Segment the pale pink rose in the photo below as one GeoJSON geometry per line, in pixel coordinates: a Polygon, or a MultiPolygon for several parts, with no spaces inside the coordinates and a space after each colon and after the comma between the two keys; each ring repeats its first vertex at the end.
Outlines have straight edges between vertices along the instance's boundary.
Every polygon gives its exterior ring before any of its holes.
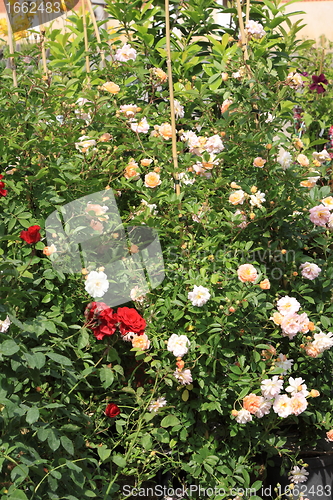
{"type": "Polygon", "coordinates": [[[117,49],[115,56],[115,60],[119,62],[126,62],[129,60],[135,60],[137,56],[137,53],[135,49],[130,46],[130,45],[125,43],[121,48],[117,49]]]}
{"type": "Polygon", "coordinates": [[[287,296],[285,296],[278,300],[277,305],[278,311],[284,316],[296,313],[300,308],[300,303],[294,298],[287,296]]]}
{"type": "Polygon", "coordinates": [[[237,422],[242,424],[247,422],[252,421],[252,417],[251,413],[247,410],[245,409],[241,409],[238,413],[235,419],[237,422]]]}
{"type": "Polygon", "coordinates": [[[137,133],[148,133],[148,131],[150,127],[145,116],[138,122],[132,122],[131,124],[131,130],[137,133]]]}
{"type": "Polygon", "coordinates": [[[182,385],[188,385],[192,383],[192,377],[190,369],[186,369],[182,370],[176,370],[173,375],[182,385]]]}
{"type": "Polygon", "coordinates": [[[283,380],[280,380],[278,376],[276,375],[270,379],[266,379],[262,381],[261,386],[261,390],[264,397],[264,398],[269,399],[276,397],[280,392],[283,387],[283,380]]]}
{"type": "Polygon", "coordinates": [[[301,393],[297,393],[292,397],[290,401],[291,413],[295,415],[298,415],[306,410],[308,403],[305,397],[301,393]]]}
{"type": "Polygon", "coordinates": [[[301,327],[299,321],[299,315],[297,314],[290,314],[292,315],[288,315],[284,316],[281,322],[282,334],[284,336],[288,336],[290,340],[301,330],[301,327]]]}
{"type": "Polygon", "coordinates": [[[205,146],[206,151],[210,153],[217,154],[221,152],[224,148],[224,146],[220,136],[216,134],[208,138],[206,143],[205,146]]]}
{"type": "Polygon", "coordinates": [[[274,412],[278,414],[280,417],[285,418],[289,416],[292,412],[291,403],[291,399],[286,395],[278,395],[275,399],[273,404],[273,408],[274,412]]]}
{"type": "Polygon", "coordinates": [[[305,346],[305,351],[307,355],[313,358],[317,358],[320,353],[319,349],[314,346],[313,343],[310,343],[305,346]]]}
{"type": "Polygon", "coordinates": [[[294,377],[289,377],[289,385],[286,389],[286,392],[292,393],[290,394],[293,396],[297,395],[295,394],[300,394],[304,397],[306,397],[309,393],[309,392],[306,385],[301,377],[293,378],[294,377]]]}
{"type": "Polygon", "coordinates": [[[318,225],[324,227],[328,222],[330,218],[330,212],[329,208],[324,206],[325,205],[319,205],[314,207],[309,210],[310,214],[310,220],[316,225],[318,225]]]}
{"type": "Polygon", "coordinates": [[[243,264],[238,268],[237,272],[239,280],[243,282],[255,282],[258,276],[257,271],[253,265],[249,264],[243,264]]]}
{"type": "Polygon", "coordinates": [[[313,280],[318,277],[321,271],[321,268],[317,265],[314,263],[306,262],[300,265],[300,267],[302,276],[308,279],[313,280]]]}
{"type": "Polygon", "coordinates": [[[265,415],[269,414],[272,404],[272,402],[267,400],[263,399],[263,401],[258,409],[255,414],[256,417],[261,418],[265,415]]]}

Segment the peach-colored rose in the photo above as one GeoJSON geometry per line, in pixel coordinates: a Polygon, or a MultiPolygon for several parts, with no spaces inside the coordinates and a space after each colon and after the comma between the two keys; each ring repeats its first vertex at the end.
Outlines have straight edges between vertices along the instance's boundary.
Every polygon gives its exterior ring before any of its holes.
{"type": "Polygon", "coordinates": [[[227,99],[225,100],[224,100],[221,106],[221,110],[222,114],[226,112],[229,108],[232,103],[233,105],[233,100],[231,99],[227,99]]]}
{"type": "Polygon", "coordinates": [[[265,279],[259,283],[260,288],[264,290],[266,290],[270,289],[270,281],[267,279],[265,279]]]}
{"type": "Polygon", "coordinates": [[[269,319],[273,320],[273,322],[277,325],[281,325],[281,324],[283,317],[279,312],[274,312],[271,318],[269,319]]]}
{"type": "Polygon", "coordinates": [[[332,429],[326,433],[327,438],[329,441],[333,441],[333,429],[332,429]]]}
{"type": "Polygon", "coordinates": [[[94,230],[99,232],[102,233],[103,231],[103,226],[101,222],[95,220],[91,220],[90,225],[94,230]]]}
{"type": "Polygon", "coordinates": [[[234,408],[231,412],[231,415],[235,417],[237,416],[239,412],[236,410],[234,408]]]}
{"type": "Polygon", "coordinates": [[[101,87],[101,89],[106,91],[110,93],[115,95],[115,94],[119,93],[120,89],[120,87],[116,84],[115,83],[110,81],[111,82],[105,82],[101,87]]]}
{"type": "Polygon", "coordinates": [[[230,186],[232,187],[230,188],[237,189],[241,189],[241,185],[240,187],[236,182],[232,181],[234,182],[231,182],[230,186]]]}
{"type": "Polygon", "coordinates": [[[253,265],[249,264],[244,264],[239,267],[237,271],[238,277],[242,282],[254,282],[257,278],[258,276],[257,271],[253,265]]]}
{"type": "Polygon", "coordinates": [[[305,346],[305,351],[307,355],[313,358],[315,358],[320,354],[319,350],[310,343],[305,346]]]}
{"type": "Polygon", "coordinates": [[[318,397],[320,396],[320,392],[318,390],[314,389],[312,389],[309,394],[311,397],[316,398],[314,397],[318,397]]]}
{"type": "Polygon", "coordinates": [[[151,159],[145,158],[140,161],[141,165],[145,167],[149,166],[152,162],[153,160],[151,159]]]}
{"type": "Polygon", "coordinates": [[[229,198],[229,202],[234,205],[243,204],[243,203],[245,199],[245,193],[243,190],[239,190],[230,194],[229,198]]]}
{"type": "Polygon", "coordinates": [[[255,414],[261,405],[263,398],[252,393],[243,398],[243,408],[247,410],[252,414],[255,414]]]}
{"type": "Polygon", "coordinates": [[[50,245],[52,246],[45,246],[43,250],[43,254],[47,256],[49,256],[56,252],[57,250],[54,244],[50,245]]]}
{"type": "Polygon", "coordinates": [[[159,185],[161,184],[160,175],[154,172],[151,172],[145,175],[145,181],[144,185],[147,187],[154,188],[159,185]]]}
{"type": "Polygon", "coordinates": [[[168,77],[166,73],[160,68],[153,68],[152,71],[153,75],[162,83],[166,82],[166,81],[168,77]]]}
{"type": "Polygon", "coordinates": [[[265,165],[266,161],[266,160],[261,157],[256,157],[253,162],[253,165],[257,167],[261,168],[265,165]]]}
{"type": "Polygon", "coordinates": [[[273,345],[269,345],[269,349],[264,349],[261,351],[262,357],[268,360],[269,359],[271,359],[271,357],[276,355],[276,350],[273,345]]]}
{"type": "Polygon", "coordinates": [[[126,179],[130,179],[137,180],[140,176],[139,172],[138,171],[138,165],[136,162],[132,161],[130,161],[130,162],[125,168],[125,170],[124,175],[126,179]]]}
{"type": "Polygon", "coordinates": [[[157,128],[160,135],[161,136],[166,140],[172,138],[172,128],[170,124],[166,122],[157,128]]]}
{"type": "Polygon", "coordinates": [[[293,142],[294,145],[296,149],[300,150],[304,148],[304,145],[300,138],[295,138],[293,142]]]}
{"type": "Polygon", "coordinates": [[[96,216],[104,215],[107,210],[107,207],[102,207],[101,205],[97,204],[88,203],[86,208],[85,211],[86,213],[93,212],[94,212],[96,216]]]}
{"type": "Polygon", "coordinates": [[[308,329],[309,331],[313,331],[315,330],[315,326],[313,322],[311,321],[310,320],[308,324],[307,327],[308,325],[308,329]]]}
{"type": "Polygon", "coordinates": [[[300,154],[297,156],[297,160],[300,165],[306,167],[309,165],[309,161],[307,157],[303,154],[300,154]]]}
{"type": "Polygon", "coordinates": [[[109,142],[112,138],[111,134],[107,133],[105,133],[99,138],[99,142],[109,142]]]}
{"type": "Polygon", "coordinates": [[[141,335],[135,335],[133,339],[132,340],[132,346],[139,349],[144,350],[148,349],[150,345],[150,342],[147,335],[145,333],[141,335]]]}

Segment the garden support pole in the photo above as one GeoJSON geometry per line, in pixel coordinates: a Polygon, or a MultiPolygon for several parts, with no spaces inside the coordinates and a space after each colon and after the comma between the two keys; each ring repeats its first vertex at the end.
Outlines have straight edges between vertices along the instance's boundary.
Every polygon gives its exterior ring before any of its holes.
{"type": "Polygon", "coordinates": [[[8,34],[9,54],[10,52],[9,58],[11,69],[12,70],[13,86],[16,87],[18,86],[17,82],[16,67],[15,68],[14,53],[13,34],[12,29],[7,11],[6,9],[6,17],[8,29],[8,34]]]}
{"type": "MultiPolygon", "coordinates": [[[[91,1],[92,0],[86,0],[94,28],[97,41],[100,45],[101,41],[100,34],[92,6],[91,1]]],[[[101,65],[103,69],[105,66],[105,53],[104,49],[100,49],[101,61],[101,65]]]]}
{"type": "MultiPolygon", "coordinates": [[[[171,114],[172,140],[172,153],[174,169],[175,188],[177,196],[181,195],[180,194],[180,190],[178,170],[177,142],[176,131],[175,114],[174,105],[173,82],[172,72],[171,57],[170,30],[169,0],[165,0],[165,12],[166,34],[167,63],[167,67],[169,86],[169,95],[171,114]]],[[[179,210],[181,210],[181,204],[179,204],[179,210]]]]}
{"type": "Polygon", "coordinates": [[[85,54],[86,67],[86,71],[89,76],[90,70],[90,64],[88,51],[89,49],[88,39],[87,26],[86,20],[85,5],[85,0],[82,0],[83,21],[84,38],[85,50],[86,56],[85,54]]]}

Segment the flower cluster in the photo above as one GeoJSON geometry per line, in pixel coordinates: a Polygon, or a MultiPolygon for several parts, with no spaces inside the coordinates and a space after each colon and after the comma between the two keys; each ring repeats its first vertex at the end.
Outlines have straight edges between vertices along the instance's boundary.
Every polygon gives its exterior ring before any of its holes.
{"type": "Polygon", "coordinates": [[[306,333],[314,329],[314,324],[309,319],[307,313],[297,314],[301,306],[299,302],[294,297],[284,296],[277,301],[277,306],[278,312],[274,312],[271,318],[275,324],[280,326],[282,331],[282,335],[289,337],[290,341],[298,332],[306,333]]]}
{"type": "MultiPolygon", "coordinates": [[[[114,334],[118,328],[123,339],[132,341],[138,337],[143,336],[146,326],[146,322],[135,309],[126,307],[118,308],[116,312],[106,304],[102,302],[93,302],[88,304],[84,312],[88,327],[92,330],[94,335],[98,340],[102,340],[106,337],[114,334]]],[[[148,347],[144,347],[145,349],[149,347],[148,337],[147,339],[145,335],[143,344],[140,340],[140,345],[136,346],[141,348],[141,344],[145,346],[148,344],[148,347]]]]}
{"type": "Polygon", "coordinates": [[[176,364],[177,368],[173,375],[183,385],[188,385],[192,383],[192,377],[190,369],[184,369],[185,363],[181,358],[188,352],[188,347],[190,344],[190,342],[186,335],[182,335],[172,334],[169,339],[167,345],[168,351],[172,352],[174,356],[176,356],[177,360],[176,364]]]}
{"type": "Polygon", "coordinates": [[[244,397],[241,411],[233,410],[232,413],[238,423],[246,423],[252,420],[253,416],[260,418],[270,413],[271,408],[279,417],[286,418],[292,414],[297,416],[306,410],[308,403],[306,398],[310,396],[315,397],[319,395],[318,391],[309,392],[306,385],[301,377],[294,378],[290,376],[288,380],[289,384],[285,389],[287,394],[281,394],[284,382],[282,377],[276,375],[269,379],[264,379],[261,383],[261,396],[252,393],[244,397]]]}
{"type": "Polygon", "coordinates": [[[246,25],[245,27],[247,31],[248,34],[255,39],[261,39],[266,33],[262,25],[258,22],[253,20],[249,20],[246,25]]]}

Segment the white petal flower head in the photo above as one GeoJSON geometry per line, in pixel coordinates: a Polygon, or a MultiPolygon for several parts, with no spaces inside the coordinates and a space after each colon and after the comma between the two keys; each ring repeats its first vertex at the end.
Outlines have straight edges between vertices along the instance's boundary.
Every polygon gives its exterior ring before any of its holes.
{"type": "Polygon", "coordinates": [[[313,347],[314,347],[321,353],[328,349],[330,349],[333,345],[333,337],[332,339],[333,333],[329,332],[326,334],[322,332],[314,334],[314,340],[312,343],[313,347]]]}
{"type": "Polygon", "coordinates": [[[172,334],[168,341],[167,347],[168,351],[172,352],[176,357],[183,357],[188,351],[188,346],[190,345],[190,341],[186,335],[182,335],[172,334]]]}
{"type": "Polygon", "coordinates": [[[290,153],[286,151],[282,148],[280,148],[278,157],[277,158],[278,164],[279,162],[282,167],[284,171],[285,170],[291,166],[292,161],[292,157],[290,153]]]}
{"type": "Polygon", "coordinates": [[[278,414],[279,417],[285,418],[289,416],[292,412],[291,403],[291,398],[284,394],[285,395],[278,395],[275,399],[273,404],[273,408],[274,412],[278,414]]]}
{"type": "Polygon", "coordinates": [[[305,411],[308,405],[308,401],[304,395],[300,393],[296,393],[291,399],[290,402],[292,414],[296,415],[297,416],[301,414],[301,413],[305,411]]]}
{"type": "Polygon", "coordinates": [[[144,117],[138,122],[133,121],[131,124],[131,130],[137,133],[148,133],[150,126],[147,121],[146,117],[144,117]]]}
{"type": "Polygon", "coordinates": [[[130,45],[125,43],[121,48],[117,49],[115,56],[115,60],[119,62],[126,62],[129,60],[135,60],[137,56],[137,53],[135,49],[130,46],[130,45]]]}
{"type": "Polygon", "coordinates": [[[198,286],[194,285],[194,287],[193,291],[188,293],[188,298],[192,303],[193,306],[197,306],[200,307],[204,305],[209,299],[211,296],[208,289],[202,286],[198,286]]]}
{"type": "Polygon", "coordinates": [[[251,413],[247,410],[245,409],[241,409],[235,419],[237,422],[242,424],[252,421],[252,417],[251,413]]]}
{"type": "Polygon", "coordinates": [[[221,152],[224,148],[223,142],[222,141],[219,135],[215,134],[207,139],[207,141],[205,145],[205,149],[207,152],[217,154],[221,152]]]}
{"type": "Polygon", "coordinates": [[[255,412],[255,416],[259,418],[261,418],[265,415],[269,414],[272,404],[272,402],[268,400],[264,400],[261,404],[257,411],[255,412]]]}
{"type": "Polygon", "coordinates": [[[85,290],[94,298],[101,298],[107,291],[109,287],[109,284],[107,276],[104,272],[100,271],[99,272],[95,271],[91,271],[88,275],[85,284],[85,290]]]}
{"type": "Polygon", "coordinates": [[[11,322],[8,316],[2,322],[0,319],[0,331],[1,333],[5,333],[8,329],[11,323],[11,322]]]}
{"type": "Polygon", "coordinates": [[[321,268],[317,265],[314,263],[306,262],[300,265],[300,267],[302,276],[308,279],[313,280],[318,277],[321,271],[321,268]]]}
{"type": "Polygon", "coordinates": [[[279,376],[275,375],[272,379],[266,379],[262,381],[261,386],[261,390],[264,397],[264,398],[269,399],[276,397],[280,392],[283,387],[283,380],[279,380],[279,376]]]}
{"type": "Polygon", "coordinates": [[[252,35],[254,39],[261,39],[266,33],[262,25],[258,22],[251,20],[249,20],[246,25],[245,28],[247,29],[248,33],[252,35]]]}
{"type": "Polygon", "coordinates": [[[280,313],[284,316],[296,313],[300,308],[301,307],[299,302],[294,298],[287,296],[285,296],[278,300],[277,304],[277,308],[280,313]]]}
{"type": "Polygon", "coordinates": [[[250,202],[251,206],[260,208],[262,207],[262,203],[266,201],[265,197],[265,193],[263,193],[260,191],[259,190],[256,194],[250,195],[250,202]]]}
{"type": "Polygon", "coordinates": [[[174,106],[175,116],[178,120],[178,118],[183,118],[184,116],[184,108],[178,100],[174,99],[174,106]]]}
{"type": "Polygon", "coordinates": [[[326,149],[325,149],[320,152],[313,152],[312,154],[315,160],[316,160],[322,163],[323,162],[332,160],[329,154],[326,149]]]}
{"type": "Polygon", "coordinates": [[[288,372],[287,371],[291,369],[294,361],[293,359],[287,359],[286,355],[280,353],[278,357],[275,362],[275,366],[278,368],[282,368],[284,370],[282,373],[282,375],[284,375],[288,372]]]}
{"type": "Polygon", "coordinates": [[[186,385],[191,384],[193,380],[192,377],[191,372],[189,369],[185,369],[180,371],[176,370],[173,375],[182,385],[186,385]]]}
{"type": "Polygon", "coordinates": [[[156,412],[162,407],[166,405],[167,403],[166,399],[163,397],[161,397],[159,398],[151,403],[150,402],[149,408],[148,408],[151,413],[153,411],[156,412]]]}
{"type": "Polygon", "coordinates": [[[288,478],[292,483],[299,483],[306,482],[308,478],[309,472],[308,473],[304,467],[300,468],[298,466],[294,466],[294,467],[290,472],[288,478]]]}
{"type": "Polygon", "coordinates": [[[304,381],[301,377],[293,378],[294,377],[289,377],[289,385],[286,389],[286,392],[292,393],[290,394],[293,396],[297,395],[295,394],[300,394],[304,396],[305,398],[309,393],[309,391],[307,391],[307,387],[304,381]]]}

